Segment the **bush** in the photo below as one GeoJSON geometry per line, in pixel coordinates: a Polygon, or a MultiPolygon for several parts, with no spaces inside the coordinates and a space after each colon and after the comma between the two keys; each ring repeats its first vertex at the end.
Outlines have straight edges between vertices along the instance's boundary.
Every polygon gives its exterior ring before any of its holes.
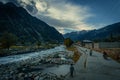
{"type": "Polygon", "coordinates": [[[17,38],[14,34],[6,32],[4,33],[3,34],[0,40],[1,46],[2,48],[10,50],[8,49],[17,42],[17,38]]]}
{"type": "Polygon", "coordinates": [[[66,45],[66,47],[70,47],[73,43],[73,42],[70,38],[66,38],[64,41],[64,45],[66,45]]]}

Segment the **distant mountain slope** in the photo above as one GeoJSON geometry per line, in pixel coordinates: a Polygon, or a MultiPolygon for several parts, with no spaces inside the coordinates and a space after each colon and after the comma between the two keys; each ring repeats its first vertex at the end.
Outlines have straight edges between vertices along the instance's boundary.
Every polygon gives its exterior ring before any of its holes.
{"type": "Polygon", "coordinates": [[[73,32],[65,34],[64,33],[64,38],[70,38],[75,41],[78,40],[79,40],[79,36],[82,36],[88,32],[90,31],[83,30],[81,31],[73,32]]]}
{"type": "Polygon", "coordinates": [[[0,2],[0,35],[5,32],[9,32],[14,34],[18,36],[19,38],[20,39],[26,41],[34,42],[35,41],[56,41],[58,42],[63,41],[63,37],[62,34],[61,34],[54,28],[50,26],[44,22],[30,15],[24,8],[20,7],[18,7],[12,3],[10,3],[4,4],[0,2]]]}
{"type": "Polygon", "coordinates": [[[65,38],[69,38],[68,37],[75,41],[78,40],[82,40],[87,39],[91,40],[100,39],[104,39],[108,37],[112,34],[114,36],[120,36],[120,22],[110,25],[107,26],[103,28],[96,30],[87,31],[83,30],[84,31],[74,32],[68,33],[64,35],[65,38]]]}

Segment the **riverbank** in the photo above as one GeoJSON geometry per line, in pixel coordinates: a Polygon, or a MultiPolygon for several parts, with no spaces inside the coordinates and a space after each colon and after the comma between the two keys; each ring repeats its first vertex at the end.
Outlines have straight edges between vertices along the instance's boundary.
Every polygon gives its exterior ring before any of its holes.
{"type": "Polygon", "coordinates": [[[34,78],[34,80],[41,79],[42,77],[42,80],[50,80],[50,78],[56,80],[63,80],[64,75],[68,73],[69,69],[68,70],[69,64],[74,63],[70,61],[73,61],[69,59],[68,54],[70,57],[69,53],[72,54],[72,52],[67,50],[66,49],[64,46],[60,46],[58,47],[53,48],[55,49],[51,49],[43,51],[37,52],[26,54],[17,55],[4,57],[0,58],[0,80],[10,80],[8,79],[17,80],[15,79],[20,80],[24,80],[26,78],[34,78]],[[60,58],[56,58],[56,53],[57,55],[60,54],[68,56],[66,58],[68,59],[61,58],[61,61],[60,58]],[[65,70],[67,71],[64,71],[65,70]]]}
{"type": "Polygon", "coordinates": [[[13,55],[25,54],[34,52],[38,52],[44,50],[51,49],[56,47],[60,45],[58,44],[47,44],[45,45],[46,44],[39,46],[34,45],[26,46],[11,46],[8,51],[8,49],[4,49],[0,48],[0,57],[3,57],[13,55]]]}

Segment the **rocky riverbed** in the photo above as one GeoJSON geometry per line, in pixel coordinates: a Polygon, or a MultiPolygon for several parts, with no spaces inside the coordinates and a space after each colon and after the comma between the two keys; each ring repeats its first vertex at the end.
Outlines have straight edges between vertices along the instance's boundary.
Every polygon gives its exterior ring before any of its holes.
{"type": "Polygon", "coordinates": [[[26,54],[10,56],[1,58],[0,61],[0,80],[63,80],[65,76],[68,72],[70,70],[67,70],[69,66],[69,64],[73,63],[73,62],[70,58],[71,55],[69,55],[69,58],[68,55],[69,54],[73,54],[73,52],[67,51],[64,46],[60,46],[53,49],[50,49],[48,50],[35,53],[26,54]],[[60,70],[61,71],[62,70],[65,69],[64,75],[58,74],[60,70]],[[62,56],[65,55],[65,56],[61,58],[62,57],[57,58],[53,55],[57,55],[55,54],[60,55],[62,54],[62,56]]]}

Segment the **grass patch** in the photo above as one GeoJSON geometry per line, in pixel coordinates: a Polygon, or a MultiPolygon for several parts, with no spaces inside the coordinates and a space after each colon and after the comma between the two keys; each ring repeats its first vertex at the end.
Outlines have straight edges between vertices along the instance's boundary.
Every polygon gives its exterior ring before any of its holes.
{"type": "Polygon", "coordinates": [[[120,62],[120,48],[118,49],[117,47],[116,49],[114,48],[112,49],[105,49],[106,53],[107,51],[108,56],[117,61],[120,62]]]}
{"type": "Polygon", "coordinates": [[[77,49],[76,47],[72,46],[67,48],[69,51],[73,51],[74,53],[73,58],[72,58],[75,63],[79,60],[80,56],[80,54],[77,49]]]}
{"type": "Polygon", "coordinates": [[[10,49],[14,49],[21,50],[22,49],[23,50],[29,47],[25,46],[11,46],[10,49]]]}
{"type": "Polygon", "coordinates": [[[120,63],[120,48],[111,48],[107,49],[97,49],[96,51],[103,53],[103,51],[107,52],[107,55],[113,59],[120,63]]]}

